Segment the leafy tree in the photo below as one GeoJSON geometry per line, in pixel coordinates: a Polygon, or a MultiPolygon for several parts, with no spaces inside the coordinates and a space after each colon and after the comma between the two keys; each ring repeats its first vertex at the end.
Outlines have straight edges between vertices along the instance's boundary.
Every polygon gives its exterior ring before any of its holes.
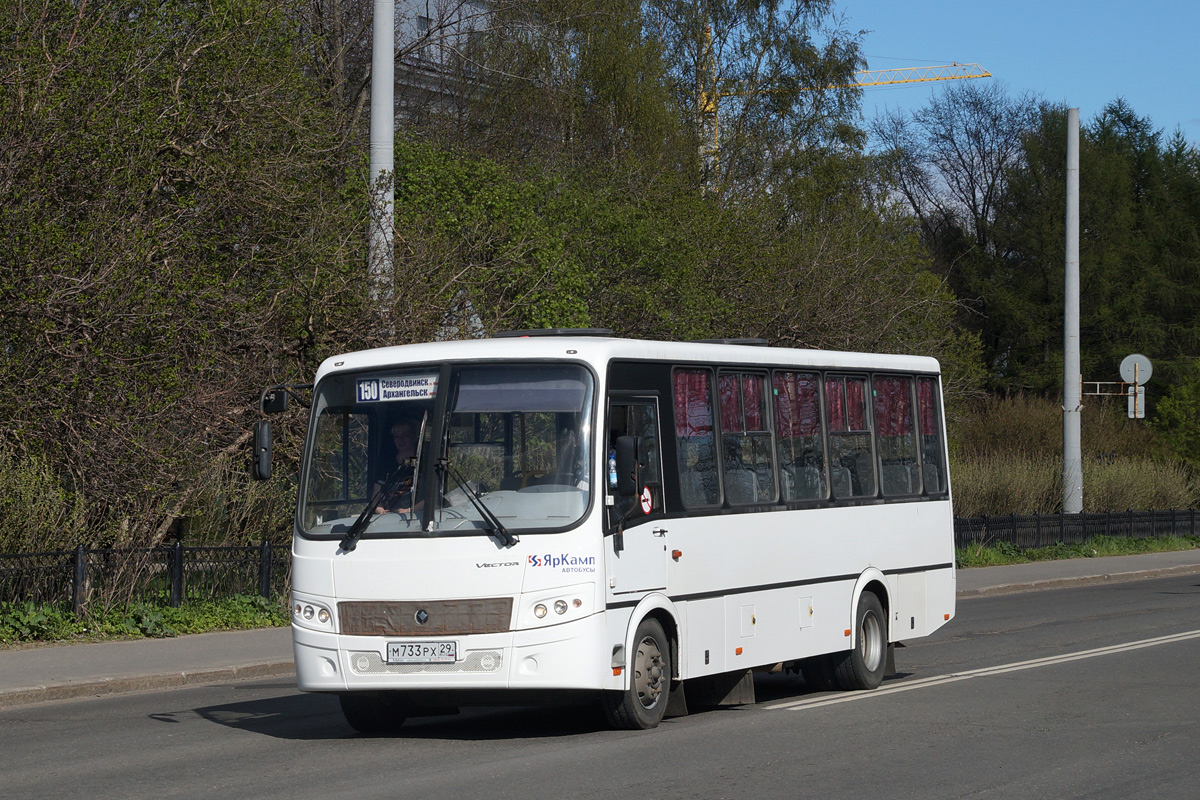
{"type": "MultiPolygon", "coordinates": [[[[1119,361],[1131,352],[1147,353],[1157,365],[1155,384],[1172,383],[1172,364],[1198,356],[1195,313],[1200,265],[1200,219],[1194,199],[1200,186],[1196,152],[1177,139],[1168,150],[1149,119],[1137,117],[1125,103],[1116,100],[1081,130],[1080,266],[1081,270],[1081,350],[1083,375],[1087,380],[1116,380],[1119,361]]],[[[1065,111],[1061,108],[1044,110],[1039,127],[1025,139],[1025,162],[1011,173],[1011,185],[996,228],[1003,255],[995,286],[1005,302],[994,316],[992,345],[1003,368],[996,377],[1006,385],[1046,390],[1057,385],[1061,377],[1060,347],[1065,193],[1065,111]]]]}
{"type": "Polygon", "coordinates": [[[287,4],[258,0],[68,2],[44,0],[17,5],[0,20],[0,38],[7,43],[2,60],[0,189],[6,199],[0,210],[0,335],[5,357],[0,363],[0,448],[28,464],[48,458],[70,498],[86,511],[79,533],[96,541],[145,542],[159,539],[176,516],[192,510],[206,473],[220,474],[237,463],[261,385],[296,372],[305,374],[328,345],[329,332],[349,327],[337,308],[353,313],[356,301],[332,303],[354,285],[349,266],[359,261],[358,229],[329,222],[354,219],[346,202],[355,192],[325,100],[309,77],[287,4]]]}
{"type": "Polygon", "coordinates": [[[403,142],[396,153],[398,226],[407,239],[428,248],[398,267],[398,277],[435,263],[419,280],[436,291],[420,292],[421,304],[449,315],[461,332],[461,311],[469,304],[486,332],[504,328],[586,326],[608,327],[626,336],[653,338],[757,337],[788,346],[931,353],[944,358],[954,391],[964,392],[978,383],[976,340],[951,329],[955,298],[932,272],[907,222],[882,197],[866,198],[868,159],[840,167],[857,178],[819,194],[813,186],[794,186],[785,208],[778,197],[765,194],[753,201],[731,206],[697,193],[690,181],[664,179],[630,193],[628,185],[597,174],[578,177],[526,173],[488,159],[466,157],[427,145],[403,142]]]}
{"type": "Polygon", "coordinates": [[[757,2],[654,0],[646,4],[649,31],[662,46],[668,68],[669,86],[676,106],[684,111],[698,146],[707,153],[701,178],[704,184],[732,194],[768,190],[794,167],[798,158],[832,149],[861,146],[862,136],[857,123],[859,91],[850,88],[828,89],[822,87],[847,84],[862,61],[859,34],[848,31],[825,0],[769,0],[757,2]]]}
{"type": "MultiPolygon", "coordinates": [[[[992,385],[999,389],[1056,393],[1061,385],[1066,132],[1065,109],[1026,97],[1010,99],[1000,87],[971,84],[954,88],[914,115],[892,114],[876,122],[873,130],[886,149],[890,175],[919,223],[937,270],[966,304],[959,323],[979,332],[992,385]]],[[[1195,356],[1199,332],[1194,318],[1200,263],[1196,152],[1178,135],[1165,146],[1161,132],[1118,99],[1081,130],[1081,367],[1086,380],[1115,380],[1119,360],[1130,352],[1145,352],[1164,368],[1161,374],[1169,383],[1172,363],[1195,356]]]]}

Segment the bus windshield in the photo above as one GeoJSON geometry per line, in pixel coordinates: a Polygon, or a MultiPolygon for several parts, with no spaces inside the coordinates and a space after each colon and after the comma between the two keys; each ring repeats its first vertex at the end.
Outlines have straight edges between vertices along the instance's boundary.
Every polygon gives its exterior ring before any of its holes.
{"type": "Polygon", "coordinates": [[[384,369],[366,373],[332,375],[316,387],[306,472],[301,483],[300,530],[305,536],[335,536],[345,532],[369,506],[369,520],[361,530],[364,538],[412,533],[458,535],[495,533],[496,523],[515,533],[558,532],[579,523],[590,505],[593,375],[580,365],[555,363],[490,363],[457,366],[445,373],[438,367],[384,369]],[[438,408],[445,408],[444,418],[435,418],[438,408]]]}

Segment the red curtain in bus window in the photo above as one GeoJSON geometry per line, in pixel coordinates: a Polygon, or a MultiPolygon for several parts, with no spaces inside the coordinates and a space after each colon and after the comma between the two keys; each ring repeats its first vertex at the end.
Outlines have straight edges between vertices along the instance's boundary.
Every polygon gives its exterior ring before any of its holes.
{"type": "Polygon", "coordinates": [[[762,432],[767,430],[765,408],[765,399],[763,389],[763,376],[750,374],[742,376],[743,386],[743,403],[746,431],[762,432]]]}
{"type": "Polygon", "coordinates": [[[940,433],[937,423],[936,404],[936,383],[934,379],[926,378],[919,378],[917,385],[918,411],[920,428],[923,435],[935,435],[940,433]]]}
{"type": "Polygon", "coordinates": [[[848,378],[846,382],[847,408],[847,419],[850,430],[862,431],[867,429],[865,418],[865,379],[848,378]]]}
{"type": "Polygon", "coordinates": [[[777,434],[784,438],[815,435],[819,429],[820,420],[819,416],[818,385],[817,376],[812,374],[776,372],[773,377],[773,385],[776,396],[776,420],[777,434]]]}
{"type": "Polygon", "coordinates": [[[874,400],[875,421],[880,436],[899,436],[911,433],[912,427],[911,401],[909,388],[910,380],[904,378],[876,377],[874,384],[875,393],[874,400]]]}
{"type": "Polygon", "coordinates": [[[818,377],[814,374],[801,374],[796,376],[797,398],[800,428],[798,434],[805,436],[813,436],[819,434],[820,424],[820,414],[818,392],[818,377]]]}
{"type": "Polygon", "coordinates": [[[777,372],[772,375],[772,384],[775,394],[776,434],[782,438],[798,437],[800,424],[798,417],[799,413],[796,383],[792,374],[777,372]]]}
{"type": "Polygon", "coordinates": [[[709,373],[704,371],[677,370],[674,376],[674,404],[676,436],[689,437],[703,435],[712,432],[711,401],[709,387],[709,373]]]}
{"type": "Polygon", "coordinates": [[[718,381],[719,408],[722,431],[727,432],[739,432],[744,431],[739,393],[739,380],[737,374],[720,374],[718,381]]]}
{"type": "Polygon", "coordinates": [[[845,396],[845,379],[839,378],[827,378],[825,382],[826,402],[826,410],[830,432],[844,432],[848,430],[845,396]]]}

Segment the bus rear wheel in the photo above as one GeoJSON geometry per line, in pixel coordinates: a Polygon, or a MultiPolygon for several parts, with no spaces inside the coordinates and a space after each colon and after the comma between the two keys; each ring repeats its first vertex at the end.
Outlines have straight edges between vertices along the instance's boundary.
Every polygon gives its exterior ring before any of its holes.
{"type": "Polygon", "coordinates": [[[850,650],[834,656],[834,677],[838,686],[845,690],[869,690],[877,688],[881,684],[886,667],[887,645],[886,620],[880,600],[874,593],[864,591],[860,597],[855,617],[856,646],[850,650]]]}
{"type": "Polygon", "coordinates": [[[629,661],[629,687],[623,691],[607,693],[603,701],[605,715],[611,725],[617,729],[642,730],[655,728],[663,718],[668,702],[672,673],[670,657],[670,644],[660,623],[656,619],[648,618],[640,623],[635,634],[633,652],[629,661]]]}
{"type": "Polygon", "coordinates": [[[339,694],[339,700],[344,717],[351,727],[361,733],[373,735],[393,733],[400,729],[407,718],[407,707],[397,694],[385,692],[353,692],[339,694]]]}

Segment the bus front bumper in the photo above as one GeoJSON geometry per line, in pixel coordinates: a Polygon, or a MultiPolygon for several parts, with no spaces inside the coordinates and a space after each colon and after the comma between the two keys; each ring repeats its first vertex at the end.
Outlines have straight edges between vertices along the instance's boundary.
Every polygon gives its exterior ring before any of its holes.
{"type": "Polygon", "coordinates": [[[439,642],[454,641],[456,657],[453,663],[387,663],[388,644],[412,641],[399,637],[344,636],[292,625],[295,666],[298,686],[302,691],[325,692],[399,690],[444,690],[467,689],[490,690],[548,689],[596,690],[603,688],[608,661],[606,643],[607,632],[602,615],[594,615],[575,621],[547,627],[501,633],[434,637],[439,642]]]}

